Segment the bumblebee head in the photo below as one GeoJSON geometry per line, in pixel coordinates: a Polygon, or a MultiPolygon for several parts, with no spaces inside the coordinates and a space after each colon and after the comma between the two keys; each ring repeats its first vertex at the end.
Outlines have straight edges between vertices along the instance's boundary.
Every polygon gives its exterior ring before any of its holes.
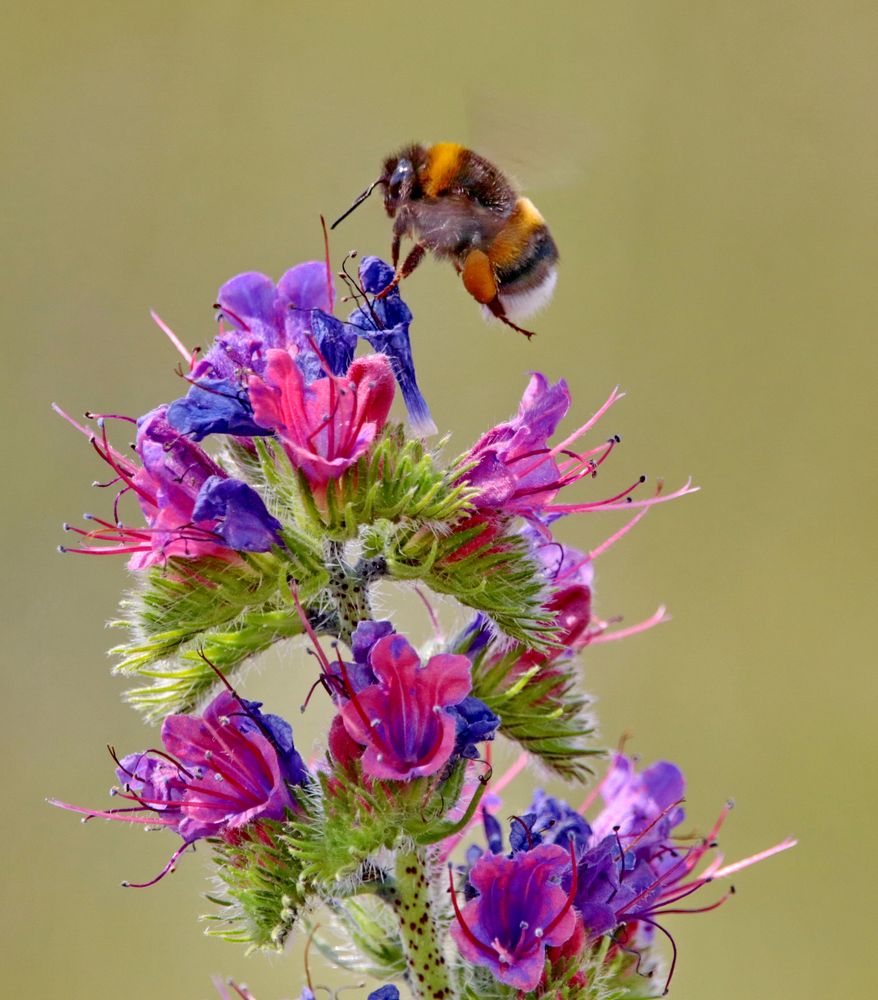
{"type": "Polygon", "coordinates": [[[407,201],[411,196],[416,177],[415,166],[410,156],[403,154],[385,161],[383,174],[379,182],[384,184],[384,203],[388,216],[394,217],[401,203],[407,201]]]}
{"type": "Polygon", "coordinates": [[[426,151],[423,146],[411,145],[398,154],[385,160],[381,175],[361,193],[347,211],[340,216],[332,225],[333,229],[366,199],[378,185],[384,187],[384,205],[389,216],[394,218],[401,204],[420,193],[420,183],[418,173],[419,168],[426,160],[426,151]]]}

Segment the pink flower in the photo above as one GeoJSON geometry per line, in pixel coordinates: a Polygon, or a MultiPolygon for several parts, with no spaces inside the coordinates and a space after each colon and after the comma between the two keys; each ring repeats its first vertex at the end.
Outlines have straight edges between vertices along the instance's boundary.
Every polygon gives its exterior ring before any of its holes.
{"type": "Polygon", "coordinates": [[[386,422],[394,395],[394,378],[390,364],[384,355],[371,355],[355,360],[344,377],[326,375],[307,384],[291,353],[283,350],[269,350],[264,376],[250,376],[249,393],[256,423],[275,431],[295,468],[301,469],[312,486],[319,487],[338,477],[365,453],[386,422]]]}
{"type": "Polygon", "coordinates": [[[446,710],[462,702],[471,689],[471,664],[467,657],[454,654],[435,655],[422,668],[417,653],[403,636],[394,634],[380,639],[370,653],[370,666],[378,681],[356,693],[350,686],[347,692],[349,699],[341,710],[341,718],[348,735],[366,748],[361,763],[367,776],[380,779],[405,780],[437,773],[449,760],[455,747],[457,723],[455,714],[446,710]]]}
{"type": "Polygon", "coordinates": [[[185,559],[213,558],[229,562],[238,561],[238,551],[268,551],[280,543],[281,524],[270,514],[258,494],[244,482],[230,478],[200,447],[171,427],[167,420],[167,406],[156,407],[137,421],[135,448],[140,464],[116,450],[108,441],[104,418],[98,418],[99,436],[81,426],[58,409],[60,414],[89,438],[96,452],[112,468],[112,478],[99,486],[118,487],[112,521],[86,515],[97,527],[89,532],[66,524],[64,528],[83,537],[84,548],[61,548],[65,551],[93,554],[129,554],[129,569],[136,571],[164,564],[170,556],[185,559]],[[127,493],[135,495],[146,523],[142,526],[124,524],[120,518],[119,501],[127,493]]]}
{"type": "Polygon", "coordinates": [[[152,885],[168,873],[183,850],[197,840],[208,837],[235,838],[248,825],[259,819],[281,820],[296,807],[289,786],[306,784],[310,777],[293,743],[292,727],[279,716],[260,712],[261,703],[240,698],[230,691],[223,690],[199,715],[169,715],[162,725],[163,750],[147,750],[117,759],[117,774],[124,788],[115,792],[133,805],[106,811],[95,811],[50,799],[52,804],[77,812],[130,823],[168,827],[184,840],[160,874],[148,883],[132,884],[140,887],[152,885]]]}
{"type": "Polygon", "coordinates": [[[469,874],[469,883],[479,894],[461,910],[452,887],[452,897],[456,918],[450,931],[462,955],[473,964],[488,968],[499,981],[523,991],[533,990],[539,983],[544,971],[546,947],[556,947],[565,943],[577,930],[577,918],[572,906],[576,891],[576,878],[572,844],[569,853],[557,844],[544,844],[508,857],[486,853],[476,862],[469,874]],[[559,884],[563,875],[573,871],[571,891],[565,892],[559,884]]]}

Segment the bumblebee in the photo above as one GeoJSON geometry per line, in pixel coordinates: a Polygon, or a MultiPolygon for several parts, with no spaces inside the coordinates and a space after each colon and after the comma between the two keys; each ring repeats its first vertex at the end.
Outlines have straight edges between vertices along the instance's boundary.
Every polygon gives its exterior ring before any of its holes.
{"type": "Polygon", "coordinates": [[[482,306],[487,319],[492,316],[530,338],[533,333],[516,324],[549,302],[557,280],[558,249],[542,216],[530,200],[520,195],[498,167],[471,150],[454,143],[440,143],[428,147],[413,143],[385,160],[382,173],[333,224],[333,229],[379,187],[384,187],[384,206],[393,221],[392,259],[395,278],[377,297],[383,297],[417,267],[427,252],[452,262],[469,294],[482,306]],[[402,238],[412,238],[415,244],[399,266],[402,238]]]}

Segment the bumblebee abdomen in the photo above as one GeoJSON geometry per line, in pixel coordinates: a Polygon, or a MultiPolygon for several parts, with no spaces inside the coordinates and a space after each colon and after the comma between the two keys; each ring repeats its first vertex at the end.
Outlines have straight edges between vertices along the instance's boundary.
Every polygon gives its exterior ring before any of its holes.
{"type": "Polygon", "coordinates": [[[526,316],[547,303],[554,289],[557,273],[558,250],[544,219],[529,199],[523,197],[518,199],[510,218],[491,244],[488,252],[497,281],[500,298],[510,315],[526,316]]]}

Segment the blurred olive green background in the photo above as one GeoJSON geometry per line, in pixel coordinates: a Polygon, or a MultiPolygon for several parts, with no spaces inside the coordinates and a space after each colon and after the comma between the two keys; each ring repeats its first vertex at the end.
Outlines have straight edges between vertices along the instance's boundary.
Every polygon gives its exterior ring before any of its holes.
{"type": "MultiPolygon", "coordinates": [[[[44,805],[46,794],[99,807],[113,778],[105,743],[130,751],[157,740],[118,699],[124,684],[108,674],[106,621],[126,580],[121,561],[57,556],[61,522],[110,503],[88,486],[102,472],[84,440],[51,414],[47,404],[137,414],[182,392],[175,353],[147,317],[154,306],[190,345],[210,341],[216,287],[239,270],[281,271],[322,252],[318,213],[335,217],[376,174],[381,157],[410,138],[462,140],[480,148],[478,129],[502,121],[510,154],[536,166],[529,190],[550,222],[564,259],[557,295],[532,342],[483,322],[449,267],[428,262],[406,283],[419,375],[438,424],[460,449],[515,407],[529,369],[569,379],[580,420],[619,382],[629,394],[600,429],[625,439],[604,477],[579,495],[594,498],[644,472],[676,485],[692,473],[703,492],[662,508],[598,563],[598,611],[634,622],[666,602],[675,620],[646,636],[589,650],[585,665],[608,745],[629,729],[634,752],[677,760],[690,778],[689,817],[703,832],[730,794],[738,801],[722,839],[730,860],[796,833],[801,846],[737,877],[738,896],[715,914],[669,919],[681,950],[674,994],[680,1000],[844,997],[869,993],[874,899],[874,644],[865,631],[874,573],[875,445],[867,440],[875,382],[876,9],[873,2],[709,2],[402,3],[178,2],[21,4],[5,13],[2,46],[3,329],[6,340],[4,650],[3,996],[209,998],[211,972],[244,978],[261,1000],[299,995],[301,950],[277,960],[202,936],[205,851],[186,857],[176,874],[151,891],[122,890],[119,881],[152,875],[171,851],[173,837],[77,819],[44,805]]],[[[309,749],[326,722],[316,709],[299,721],[297,708],[314,672],[297,649],[265,659],[244,686],[296,720],[300,741],[309,749]]],[[[365,204],[332,238],[335,261],[349,248],[387,253],[390,230],[377,199],[365,204]]],[[[564,524],[565,539],[588,548],[620,524],[609,513],[564,524]]],[[[405,594],[407,628],[426,637],[424,615],[405,594]]]]}

